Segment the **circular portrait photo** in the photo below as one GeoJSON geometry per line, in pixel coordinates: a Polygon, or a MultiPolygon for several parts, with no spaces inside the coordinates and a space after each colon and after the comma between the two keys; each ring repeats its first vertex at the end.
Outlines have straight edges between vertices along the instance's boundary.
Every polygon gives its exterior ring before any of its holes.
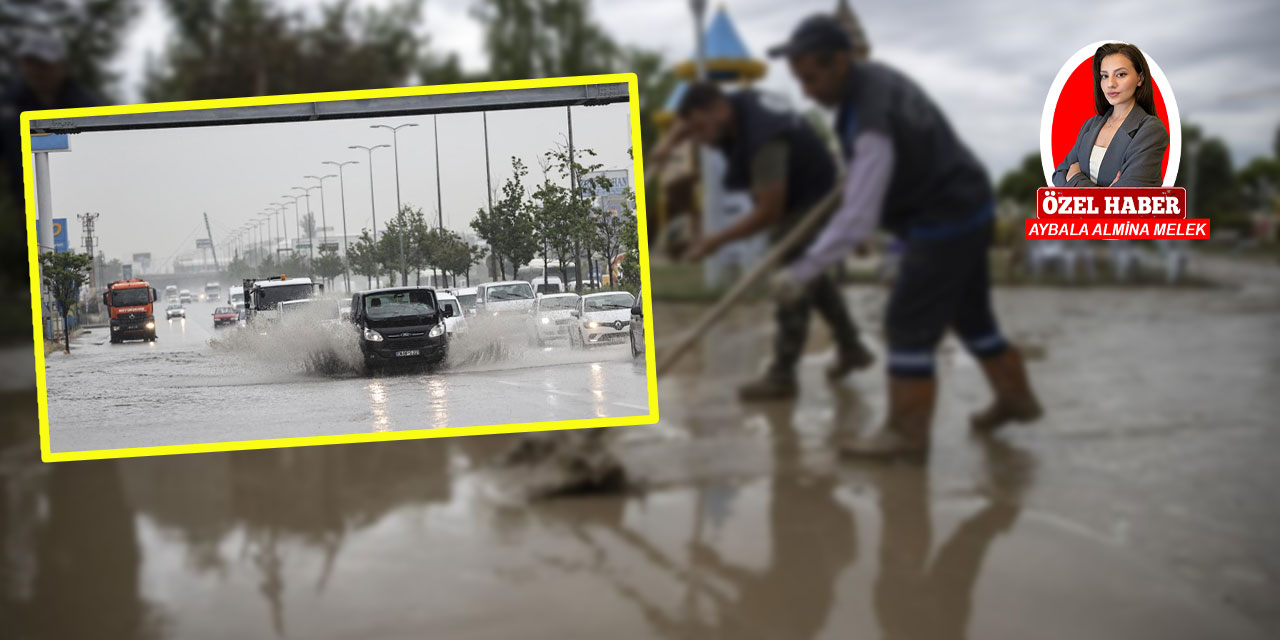
{"type": "Polygon", "coordinates": [[[1167,187],[1174,185],[1180,160],[1181,128],[1175,99],[1166,78],[1157,64],[1134,44],[1115,41],[1102,41],[1082,47],[1060,69],[1048,94],[1042,116],[1040,148],[1046,184],[1058,187],[1167,187]]]}

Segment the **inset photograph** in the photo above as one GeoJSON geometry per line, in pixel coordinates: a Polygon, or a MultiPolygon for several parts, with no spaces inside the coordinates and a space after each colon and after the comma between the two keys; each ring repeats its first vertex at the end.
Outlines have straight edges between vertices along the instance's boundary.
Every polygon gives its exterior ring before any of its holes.
{"type": "Polygon", "coordinates": [[[28,201],[35,207],[29,232],[35,326],[44,456],[46,461],[553,429],[649,424],[658,419],[646,306],[649,288],[634,75],[617,75],[25,113],[23,119],[28,201]]]}

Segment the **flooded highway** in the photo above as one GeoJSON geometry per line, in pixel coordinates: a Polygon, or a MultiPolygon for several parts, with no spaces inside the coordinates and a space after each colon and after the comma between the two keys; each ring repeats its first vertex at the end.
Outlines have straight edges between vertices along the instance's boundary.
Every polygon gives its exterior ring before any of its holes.
{"type": "MultiPolygon", "coordinates": [[[[929,467],[863,465],[839,459],[831,440],[876,425],[883,413],[883,373],[862,373],[835,387],[821,384],[822,369],[832,356],[826,336],[816,334],[802,365],[803,394],[796,402],[738,404],[733,386],[750,376],[769,343],[761,309],[747,309],[659,387],[663,419],[657,426],[615,428],[612,445],[637,483],[633,491],[532,502],[512,500],[489,465],[517,436],[476,437],[51,464],[40,464],[31,393],[7,393],[8,428],[0,436],[0,619],[15,638],[773,638],[1274,638],[1280,632],[1280,504],[1273,498],[1280,438],[1274,417],[1280,408],[1280,271],[1225,272],[1230,285],[1207,289],[1001,288],[995,296],[1010,335],[1035,357],[1030,365],[1048,412],[1044,421],[985,440],[968,436],[966,416],[987,398],[975,364],[957,348],[945,348],[933,455],[929,467]]],[[[881,289],[856,287],[845,290],[877,351],[881,289]]],[[[699,309],[666,304],[655,315],[659,350],[699,309]]],[[[349,409],[368,428],[368,400],[349,409]]]]}
{"type": "MultiPolygon", "coordinates": [[[[487,338],[467,336],[453,340],[452,365],[433,372],[380,372],[368,375],[351,368],[317,371],[302,355],[310,346],[285,339],[244,339],[245,329],[213,327],[213,302],[187,305],[187,319],[158,320],[156,342],[109,343],[107,328],[93,329],[73,341],[71,356],[53,352],[46,357],[52,450],[57,452],[434,428],[535,422],[648,414],[644,359],[632,359],[627,344],[599,347],[581,353],[562,345],[534,348],[514,339],[496,353],[479,343],[487,338]]],[[[359,362],[358,346],[343,343],[355,360],[359,362]]]]}

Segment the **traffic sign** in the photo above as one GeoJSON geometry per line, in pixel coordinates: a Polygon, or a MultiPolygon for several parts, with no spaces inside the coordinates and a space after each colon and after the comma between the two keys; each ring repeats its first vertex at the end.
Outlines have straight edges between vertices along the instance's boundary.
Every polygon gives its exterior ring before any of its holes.
{"type": "Polygon", "coordinates": [[[55,253],[69,252],[69,236],[67,232],[66,218],[54,218],[53,223],[54,247],[55,253]]]}
{"type": "Polygon", "coordinates": [[[69,138],[67,134],[35,134],[31,136],[31,149],[33,153],[56,151],[69,151],[69,138]]]}

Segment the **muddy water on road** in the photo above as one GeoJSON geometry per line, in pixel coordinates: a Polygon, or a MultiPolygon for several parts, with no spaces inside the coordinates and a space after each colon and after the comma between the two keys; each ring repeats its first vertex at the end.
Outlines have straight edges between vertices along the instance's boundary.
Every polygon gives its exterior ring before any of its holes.
{"type": "MultiPolygon", "coordinates": [[[[883,375],[866,372],[833,389],[819,382],[830,353],[819,335],[802,365],[803,394],[798,401],[745,407],[735,401],[732,386],[751,375],[769,343],[767,314],[757,309],[696,354],[687,370],[660,382],[663,420],[657,427],[619,429],[613,444],[642,488],[630,493],[528,503],[512,501],[484,467],[513,442],[510,437],[482,437],[43,465],[37,460],[30,396],[5,399],[22,423],[0,436],[0,550],[0,616],[24,637],[580,638],[986,638],[990,637],[1263,638],[1279,634],[1280,514],[1273,496],[1280,439],[1274,427],[1280,369],[1280,298],[1237,290],[1180,292],[1019,289],[997,293],[1008,333],[1039,350],[1031,369],[1050,413],[1042,423],[985,442],[967,437],[964,417],[987,398],[975,365],[956,348],[945,349],[933,463],[928,467],[855,465],[837,458],[831,440],[876,425],[883,413],[883,375]]],[[[876,290],[849,292],[877,350],[876,290]]],[[[659,338],[671,335],[672,317],[658,314],[659,338]]]]}
{"type": "Polygon", "coordinates": [[[537,348],[518,340],[499,341],[478,331],[454,341],[450,363],[440,369],[364,373],[354,333],[347,324],[317,329],[312,324],[263,337],[248,329],[212,328],[212,305],[189,305],[189,318],[160,322],[157,342],[110,345],[103,330],[80,336],[71,355],[51,354],[47,363],[52,450],[58,452],[455,427],[640,415],[648,414],[648,394],[643,363],[633,360],[625,344],[580,351],[560,345],[537,348]]]}

